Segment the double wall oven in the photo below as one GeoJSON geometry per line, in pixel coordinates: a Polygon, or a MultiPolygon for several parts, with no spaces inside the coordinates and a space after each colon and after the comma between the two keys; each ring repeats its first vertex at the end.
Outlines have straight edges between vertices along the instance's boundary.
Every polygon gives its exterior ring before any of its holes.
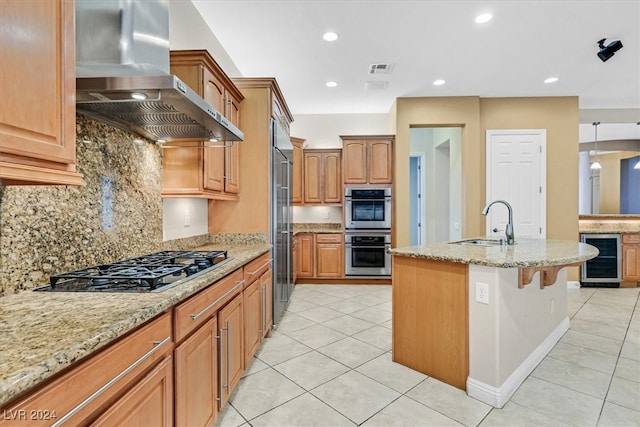
{"type": "Polygon", "coordinates": [[[391,187],[373,188],[346,188],[344,203],[345,227],[345,276],[350,277],[389,277],[391,273],[391,257],[387,252],[391,242],[391,187]]]}

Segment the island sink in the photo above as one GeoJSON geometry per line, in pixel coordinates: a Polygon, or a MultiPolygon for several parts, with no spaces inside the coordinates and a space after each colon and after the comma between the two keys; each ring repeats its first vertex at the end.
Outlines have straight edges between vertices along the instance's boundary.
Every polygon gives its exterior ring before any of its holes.
{"type": "Polygon", "coordinates": [[[489,247],[496,246],[506,245],[506,241],[503,239],[497,240],[499,239],[484,239],[477,238],[473,239],[470,239],[452,242],[449,243],[454,244],[464,245],[477,246],[485,246],[489,247]]]}

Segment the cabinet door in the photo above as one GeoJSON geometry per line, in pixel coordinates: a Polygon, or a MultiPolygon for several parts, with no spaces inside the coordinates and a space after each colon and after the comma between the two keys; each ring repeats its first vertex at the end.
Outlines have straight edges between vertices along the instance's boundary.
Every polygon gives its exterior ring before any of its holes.
{"type": "Polygon", "coordinates": [[[341,168],[341,155],[339,151],[334,153],[325,153],[323,156],[323,203],[342,203],[342,191],[341,168]]]}
{"type": "Polygon", "coordinates": [[[344,247],[342,243],[342,235],[338,234],[316,234],[316,277],[321,278],[338,278],[343,276],[344,256],[344,247]]]}
{"type": "Polygon", "coordinates": [[[295,285],[299,272],[299,247],[298,236],[293,236],[292,251],[293,274],[293,284],[295,285]]]}
{"type": "Polygon", "coordinates": [[[140,426],[148,425],[169,427],[173,425],[173,365],[171,356],[168,356],[95,421],[91,425],[98,426],[113,426],[117,425],[140,426]]]}
{"type": "Polygon", "coordinates": [[[640,281],[640,245],[630,244],[631,245],[623,244],[622,247],[622,281],[640,281]]]}
{"type": "Polygon", "coordinates": [[[343,143],[344,181],[345,184],[363,184],[367,182],[367,145],[365,140],[348,140],[343,143]]]}
{"type": "Polygon", "coordinates": [[[263,273],[260,279],[261,286],[262,290],[263,302],[263,308],[262,312],[263,316],[263,323],[262,332],[264,338],[269,335],[273,321],[273,314],[272,310],[273,308],[272,303],[273,294],[272,275],[272,271],[270,268],[267,272],[263,273]]]}
{"type": "Polygon", "coordinates": [[[303,177],[303,140],[295,138],[291,138],[293,149],[293,174],[292,183],[293,187],[292,194],[292,203],[297,204],[303,204],[303,193],[302,189],[303,177]]]}
{"type": "Polygon", "coordinates": [[[262,334],[262,326],[263,318],[262,314],[263,300],[263,291],[260,280],[256,280],[243,291],[244,331],[244,357],[245,365],[249,363],[251,359],[257,350],[261,340],[262,334]]]}
{"type": "Polygon", "coordinates": [[[0,9],[0,19],[2,26],[0,81],[0,178],[7,184],[53,184],[76,185],[82,184],[81,176],[75,170],[76,144],[75,111],[75,81],[74,4],[72,0],[44,0],[22,1],[12,0],[2,2],[0,9]]]}
{"type": "Polygon", "coordinates": [[[388,184],[392,183],[392,140],[373,140],[368,142],[369,159],[368,162],[368,182],[372,184],[388,184]]]}
{"type": "Polygon", "coordinates": [[[298,277],[315,277],[315,243],[313,234],[301,234],[298,236],[299,252],[299,263],[298,261],[299,270],[298,277]]]}
{"type": "Polygon", "coordinates": [[[322,175],[322,167],[323,159],[321,153],[306,152],[303,154],[304,158],[304,203],[322,203],[322,183],[321,179],[322,175]]]}
{"type": "MultiPolygon", "coordinates": [[[[225,157],[227,157],[227,148],[204,148],[204,188],[213,191],[224,191],[225,185],[225,157]]],[[[225,111],[225,91],[221,81],[215,77],[213,73],[204,68],[204,99],[218,111],[223,115],[225,111]]],[[[219,146],[225,146],[223,142],[212,144],[219,146]]]]}
{"type": "Polygon", "coordinates": [[[243,336],[243,320],[242,293],[233,300],[218,313],[218,319],[219,335],[221,340],[220,345],[220,372],[221,390],[220,409],[224,406],[239,381],[244,369],[243,336]]]}
{"type": "Polygon", "coordinates": [[[218,369],[218,359],[217,318],[215,317],[204,324],[190,337],[175,349],[175,413],[177,426],[207,426],[212,425],[217,416],[218,410],[217,400],[219,396],[218,369]]]}

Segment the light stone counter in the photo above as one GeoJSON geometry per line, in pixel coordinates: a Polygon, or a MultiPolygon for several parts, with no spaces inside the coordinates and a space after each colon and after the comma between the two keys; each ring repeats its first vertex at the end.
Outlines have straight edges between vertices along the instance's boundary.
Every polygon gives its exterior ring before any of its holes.
{"type": "Polygon", "coordinates": [[[263,243],[237,246],[215,244],[203,246],[196,249],[217,250],[227,250],[230,261],[214,270],[175,287],[156,293],[125,293],[49,292],[38,292],[26,291],[0,298],[0,406],[20,393],[34,386],[82,358],[103,347],[217,280],[223,277],[270,250],[271,245],[263,243]]]}
{"type": "Polygon", "coordinates": [[[592,216],[581,215],[579,219],[579,232],[582,233],[603,234],[607,234],[611,233],[616,234],[631,234],[640,233],[640,215],[590,215],[592,216]]]}
{"type": "Polygon", "coordinates": [[[520,238],[516,240],[516,244],[512,246],[494,246],[490,247],[466,245],[451,243],[438,243],[421,246],[414,246],[390,249],[389,253],[394,255],[486,266],[504,268],[566,265],[585,261],[598,255],[598,250],[590,245],[573,241],[533,239],[520,238]]]}
{"type": "Polygon", "coordinates": [[[293,233],[294,236],[301,233],[343,233],[342,223],[292,223],[293,233]]]}

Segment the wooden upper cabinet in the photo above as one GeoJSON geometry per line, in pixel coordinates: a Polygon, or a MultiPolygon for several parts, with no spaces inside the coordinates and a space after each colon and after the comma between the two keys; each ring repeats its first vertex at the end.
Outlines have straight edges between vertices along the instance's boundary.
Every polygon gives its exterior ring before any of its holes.
{"type": "Polygon", "coordinates": [[[367,143],[363,140],[351,140],[343,142],[344,168],[344,182],[350,184],[363,184],[367,182],[367,143]]]}
{"type": "MultiPolygon", "coordinates": [[[[193,148],[198,142],[174,142],[170,145],[184,146],[184,148],[163,149],[163,197],[202,197],[211,199],[238,200],[239,190],[239,145],[243,142],[221,142],[213,143],[205,141],[206,145],[218,146],[220,148],[193,148]]],[[[182,51],[170,51],[170,70],[208,103],[235,125],[239,127],[240,117],[240,105],[243,95],[206,50],[186,50],[182,51]]]]}
{"type": "Polygon", "coordinates": [[[2,99],[0,103],[0,177],[4,185],[45,184],[82,185],[82,177],[76,171],[75,86],[74,0],[35,0],[31,1],[9,0],[1,2],[0,19],[2,23],[2,38],[0,42],[0,92],[2,99]]]}
{"type": "Polygon", "coordinates": [[[303,203],[303,151],[304,139],[291,137],[291,141],[293,146],[293,172],[292,183],[293,187],[292,192],[292,204],[299,205],[303,203]]]}
{"type": "Polygon", "coordinates": [[[303,199],[305,204],[341,204],[342,200],[342,184],[341,175],[342,169],[341,154],[341,150],[306,150],[303,152],[304,164],[303,174],[304,178],[303,199]]]}
{"type": "Polygon", "coordinates": [[[340,151],[325,152],[323,162],[323,176],[322,180],[323,184],[323,199],[324,203],[339,204],[342,202],[342,187],[341,174],[342,168],[340,151]]]}
{"type": "Polygon", "coordinates": [[[394,136],[382,135],[380,136],[342,136],[343,144],[343,175],[345,184],[392,184],[393,174],[392,166],[393,162],[393,146],[394,136]]]}

